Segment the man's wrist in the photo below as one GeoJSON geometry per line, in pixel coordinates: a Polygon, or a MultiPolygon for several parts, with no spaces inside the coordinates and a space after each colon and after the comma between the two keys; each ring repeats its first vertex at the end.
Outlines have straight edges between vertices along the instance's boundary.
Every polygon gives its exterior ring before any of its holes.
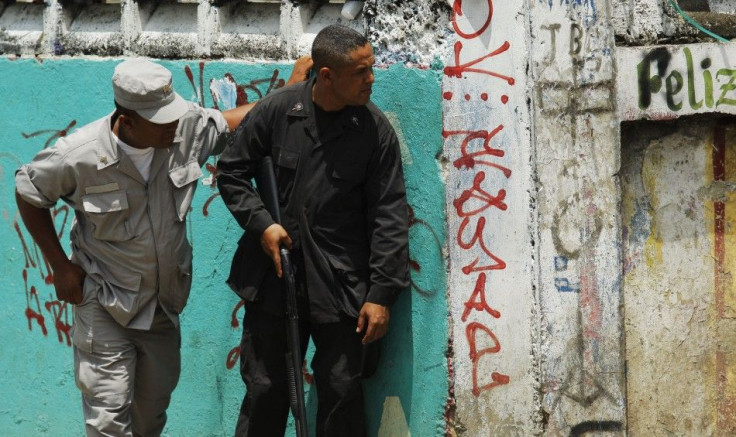
{"type": "Polygon", "coordinates": [[[46,257],[53,272],[62,270],[68,268],[70,264],[72,264],[71,260],[64,254],[60,255],[53,257],[46,257]]]}

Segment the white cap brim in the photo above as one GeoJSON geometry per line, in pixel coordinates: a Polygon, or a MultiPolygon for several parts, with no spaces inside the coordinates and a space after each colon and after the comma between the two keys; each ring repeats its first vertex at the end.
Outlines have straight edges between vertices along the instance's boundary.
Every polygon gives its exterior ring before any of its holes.
{"type": "Polygon", "coordinates": [[[178,93],[175,93],[174,100],[162,107],[147,109],[139,109],[135,110],[140,116],[153,123],[158,124],[167,124],[178,120],[184,116],[189,110],[189,103],[181,97],[178,93]]]}

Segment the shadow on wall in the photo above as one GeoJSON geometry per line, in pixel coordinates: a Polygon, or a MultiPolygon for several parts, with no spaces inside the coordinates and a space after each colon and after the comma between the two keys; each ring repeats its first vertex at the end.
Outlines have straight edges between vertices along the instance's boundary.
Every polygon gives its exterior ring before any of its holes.
{"type": "Polygon", "coordinates": [[[409,425],[411,418],[412,395],[414,384],[414,351],[413,344],[412,301],[414,297],[413,291],[407,290],[401,294],[391,311],[391,327],[381,346],[381,355],[378,369],[375,375],[364,382],[367,419],[369,436],[389,437],[410,436],[409,425]]]}

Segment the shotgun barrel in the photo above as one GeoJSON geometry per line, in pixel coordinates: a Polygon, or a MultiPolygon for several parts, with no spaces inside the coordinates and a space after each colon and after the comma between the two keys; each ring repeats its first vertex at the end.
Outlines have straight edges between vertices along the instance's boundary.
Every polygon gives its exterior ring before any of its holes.
{"type": "MultiPolygon", "coordinates": [[[[295,423],[297,437],[308,437],[306,411],[302,370],[303,364],[299,332],[298,305],[297,307],[295,274],[290,252],[287,248],[281,246],[280,251],[282,270],[282,289],[285,298],[287,345],[286,360],[290,407],[295,423]]],[[[276,223],[281,224],[277,186],[271,156],[266,156],[260,162],[256,182],[257,188],[264,205],[276,223]]]]}

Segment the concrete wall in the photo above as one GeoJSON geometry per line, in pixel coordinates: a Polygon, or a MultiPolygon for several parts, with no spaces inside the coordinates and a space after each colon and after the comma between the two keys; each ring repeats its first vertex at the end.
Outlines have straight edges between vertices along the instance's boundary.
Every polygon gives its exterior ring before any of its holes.
{"type": "MultiPolygon", "coordinates": [[[[733,293],[728,260],[729,210],[728,155],[734,136],[733,121],[717,114],[733,114],[733,50],[729,45],[704,43],[681,46],[645,46],[656,41],[698,41],[706,38],[662,1],[538,1],[525,2],[453,1],[454,50],[447,57],[443,86],[450,262],[449,290],[453,359],[450,377],[455,398],[449,422],[456,435],[730,435],[734,433],[732,333],[729,297],[733,293]],[[627,125],[621,137],[621,121],[671,119],[696,114],[701,118],[674,123],[666,128],[645,121],[627,125]]],[[[711,11],[728,12],[721,3],[708,5],[711,11]]]]}
{"type": "Polygon", "coordinates": [[[623,124],[621,143],[623,285],[626,341],[628,429],[632,435],[733,435],[736,430],[736,391],[733,376],[736,370],[734,329],[733,236],[733,160],[736,141],[736,123],[734,119],[734,51],[730,45],[704,43],[617,49],[617,58],[620,119],[633,121],[623,124]]]}
{"type": "Polygon", "coordinates": [[[623,341],[620,307],[620,230],[617,210],[620,200],[618,176],[619,160],[619,135],[615,107],[614,33],[611,24],[611,7],[604,2],[536,2],[531,12],[532,68],[534,79],[534,133],[538,212],[539,285],[541,368],[541,385],[546,432],[555,435],[582,434],[590,430],[616,432],[625,430],[625,409],[623,341]]]}
{"type": "Polygon", "coordinates": [[[529,126],[529,110],[526,102],[527,82],[525,68],[528,49],[526,34],[527,19],[522,0],[497,3],[455,1],[450,21],[455,34],[453,49],[445,66],[443,85],[444,113],[442,131],[445,139],[444,154],[447,181],[448,241],[450,259],[449,296],[453,355],[451,379],[455,398],[450,425],[456,432],[470,435],[529,435],[535,431],[534,413],[536,409],[533,341],[534,273],[530,202],[533,183],[529,163],[532,155],[529,126]]]}
{"type": "Polygon", "coordinates": [[[626,336],[628,416],[628,428],[632,435],[733,435],[736,430],[734,407],[736,388],[733,378],[736,362],[734,331],[733,242],[734,200],[733,196],[734,156],[736,141],[736,123],[732,120],[699,117],[687,120],[654,123],[638,122],[625,125],[622,136],[622,170],[626,336]]]}

